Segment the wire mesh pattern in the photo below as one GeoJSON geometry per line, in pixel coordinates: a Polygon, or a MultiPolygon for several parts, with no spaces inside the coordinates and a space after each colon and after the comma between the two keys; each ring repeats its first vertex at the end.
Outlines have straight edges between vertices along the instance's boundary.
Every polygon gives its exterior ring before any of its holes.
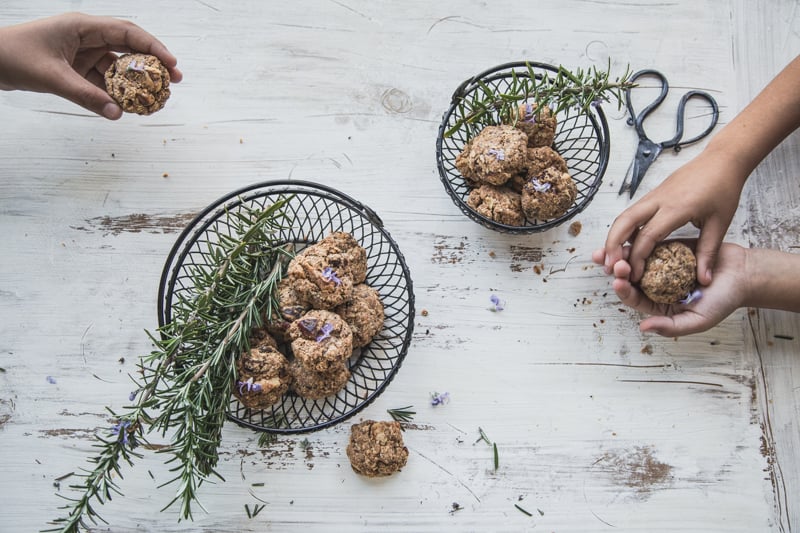
{"type": "Polygon", "coordinates": [[[191,299],[194,293],[190,272],[209,265],[209,245],[213,246],[216,233],[230,235],[229,215],[245,208],[264,208],[281,199],[287,202],[283,209],[288,219],[280,231],[280,241],[294,244],[297,251],[335,231],[349,232],[367,252],[367,284],[378,291],[385,310],[384,326],[367,346],[355,350],[348,362],[351,375],[345,387],[335,395],[319,400],[307,400],[289,391],[278,404],[266,410],[248,409],[232,395],[229,407],[228,417],[245,427],[277,433],[297,433],[317,430],[345,420],[365,407],[381,393],[397,372],[407,352],[413,334],[414,300],[412,281],[404,257],[376,214],[361,203],[329,187],[313,183],[292,180],[259,183],[227,195],[204,210],[183,232],[174,246],[164,267],[159,292],[159,325],[170,323],[172,311],[180,299],[191,299]]]}
{"type": "MultiPolygon", "coordinates": [[[[607,121],[600,106],[592,106],[588,114],[571,108],[558,113],[554,147],[565,160],[577,187],[577,197],[571,208],[559,218],[547,220],[525,219],[523,226],[513,226],[499,223],[477,212],[466,203],[471,189],[455,166],[455,160],[466,144],[470,133],[474,133],[475,125],[464,125],[448,137],[444,137],[463,117],[464,108],[459,104],[469,102],[475,92],[482,90],[481,83],[502,94],[508,93],[514,78],[530,78],[531,70],[538,79],[552,75],[558,71],[557,67],[533,62],[515,62],[495,67],[465,81],[454,93],[451,104],[445,113],[438,132],[436,150],[437,162],[440,178],[448,194],[461,211],[471,219],[488,228],[505,233],[520,234],[541,232],[556,226],[570,219],[587,207],[598,190],[607,166],[609,153],[609,135],[607,121]]],[[[500,118],[494,115],[491,122],[498,123],[500,118]]]]}

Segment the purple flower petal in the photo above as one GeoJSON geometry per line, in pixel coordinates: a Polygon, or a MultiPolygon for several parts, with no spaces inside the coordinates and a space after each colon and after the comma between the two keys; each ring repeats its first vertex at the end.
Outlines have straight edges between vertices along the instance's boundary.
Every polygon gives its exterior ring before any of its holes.
{"type": "Polygon", "coordinates": [[[337,287],[341,285],[342,281],[337,275],[334,269],[328,266],[323,269],[322,274],[323,279],[329,282],[333,282],[337,287]]]}
{"type": "Polygon", "coordinates": [[[702,292],[699,290],[693,290],[683,299],[679,301],[682,304],[687,305],[695,301],[699,300],[702,296],[702,292]]]}
{"type": "Polygon", "coordinates": [[[490,300],[493,305],[490,309],[495,312],[504,311],[505,301],[500,299],[495,293],[490,296],[490,300]]]}
{"type": "Polygon", "coordinates": [[[502,161],[505,159],[505,155],[503,150],[501,149],[490,149],[486,152],[490,155],[496,156],[495,157],[497,161],[502,161]]]}
{"type": "Polygon", "coordinates": [[[330,335],[334,328],[332,324],[325,322],[321,328],[320,333],[316,338],[316,342],[321,342],[326,339],[330,337],[330,335]]]}
{"type": "Polygon", "coordinates": [[[551,188],[552,184],[547,182],[543,183],[539,182],[536,178],[532,178],[530,182],[536,192],[546,192],[551,188]]]}
{"type": "Polygon", "coordinates": [[[442,405],[449,402],[449,393],[447,392],[442,393],[432,392],[431,395],[431,405],[434,406],[442,405]]]}
{"type": "Polygon", "coordinates": [[[49,384],[56,384],[57,382],[55,378],[51,376],[47,375],[46,380],[49,384]]]}

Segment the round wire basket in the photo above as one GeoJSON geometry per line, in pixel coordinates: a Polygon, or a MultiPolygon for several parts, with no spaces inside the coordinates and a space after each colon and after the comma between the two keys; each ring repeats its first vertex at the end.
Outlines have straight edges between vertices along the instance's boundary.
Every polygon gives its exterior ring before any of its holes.
{"type": "MultiPolygon", "coordinates": [[[[586,112],[574,109],[567,109],[558,113],[556,134],[553,147],[566,162],[570,173],[577,187],[577,197],[570,209],[562,216],[548,220],[526,219],[520,227],[497,222],[475,211],[466,201],[472,189],[455,167],[455,160],[469,140],[469,134],[474,133],[475,125],[466,123],[456,127],[470,110],[469,104],[474,96],[488,88],[500,94],[507,94],[515,82],[534,76],[539,80],[551,79],[558,69],[551,65],[533,62],[513,62],[491,68],[463,82],[453,94],[450,106],[444,114],[438,133],[436,147],[437,164],[441,180],[448,194],[461,211],[475,222],[496,231],[514,234],[526,234],[540,232],[557,226],[572,218],[586,208],[598,190],[607,167],[609,155],[609,134],[607,120],[600,106],[593,106],[586,112]]],[[[500,123],[499,116],[489,116],[486,122],[496,124],[500,123]]]]}
{"type": "Polygon", "coordinates": [[[178,294],[188,298],[195,294],[190,271],[210,263],[209,249],[214,246],[213,235],[226,234],[230,227],[230,217],[240,211],[265,208],[280,200],[286,200],[283,209],[289,220],[279,231],[280,244],[293,244],[296,251],[316,242],[332,232],[339,231],[350,233],[367,252],[367,284],[378,291],[385,310],[385,318],[382,328],[368,345],[355,350],[348,362],[351,375],[344,388],[334,395],[318,400],[305,399],[290,391],[285,394],[280,402],[265,410],[249,409],[232,395],[227,416],[240,425],[257,430],[283,434],[313,431],[336,424],[354,415],[374,400],[392,380],[406,355],[413,334],[414,298],[411,276],[403,255],[375,212],[352,198],[330,187],[310,182],[291,180],[258,183],[227,194],[203,210],[184,230],[172,248],[163,270],[158,294],[158,317],[160,326],[169,324],[178,294]]]}

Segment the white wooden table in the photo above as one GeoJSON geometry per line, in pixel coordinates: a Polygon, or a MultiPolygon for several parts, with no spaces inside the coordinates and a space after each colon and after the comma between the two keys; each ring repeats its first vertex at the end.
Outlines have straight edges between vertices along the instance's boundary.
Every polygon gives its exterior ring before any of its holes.
{"type": "MultiPolygon", "coordinates": [[[[656,67],[666,74],[675,90],[653,124],[667,133],[681,89],[702,88],[713,93],[721,105],[721,124],[730,120],[796,53],[800,45],[800,17],[795,0],[455,2],[371,2],[362,0],[281,2],[207,0],[164,2],[6,0],[0,7],[0,24],[7,25],[72,9],[130,19],[160,37],[178,57],[185,77],[163,111],[150,117],[127,116],[113,124],[48,94],[0,93],[0,216],[2,251],[0,266],[0,531],[36,531],[55,518],[69,479],[57,480],[85,465],[95,431],[104,431],[113,423],[104,408],[126,404],[137,357],[150,349],[144,330],[156,328],[156,290],[164,259],[181,229],[194,214],[221,195],[256,181],[290,178],[323,182],[374,208],[406,256],[414,280],[418,315],[413,342],[395,381],[358,418],[388,419],[386,409],[414,405],[416,426],[404,434],[411,456],[403,472],[378,482],[354,475],[344,453],[351,422],[306,436],[282,438],[259,450],[256,434],[230,423],[225,430],[220,469],[227,481],[200,490],[207,513],[178,524],[176,510],[159,511],[173,494],[161,456],[149,454],[120,481],[125,495],[100,509],[110,524],[96,531],[753,531],[791,531],[800,525],[800,373],[798,316],[744,309],[707,333],[676,339],[640,335],[637,314],[621,307],[602,272],[591,265],[590,256],[628,200],[615,194],[636,146],[634,134],[614,106],[605,105],[611,128],[611,160],[602,188],[589,208],[578,216],[584,231],[570,237],[566,225],[533,236],[507,236],[484,229],[463,216],[446,195],[436,172],[434,150],[437,126],[457,84],[492,65],[527,59],[573,67],[612,64],[613,71],[656,67]],[[479,426],[498,444],[499,468],[495,471],[490,448],[477,440],[479,426]],[[501,293],[508,306],[500,314],[488,311],[490,291],[501,293]],[[449,405],[429,406],[431,391],[450,392],[449,405]],[[243,508],[264,501],[265,509],[251,520],[243,508]]],[[[766,161],[749,183],[728,239],[790,250],[798,246],[800,138],[795,134],[766,161]]],[[[700,150],[702,144],[660,157],[641,186],[645,192],[700,150]]]]}

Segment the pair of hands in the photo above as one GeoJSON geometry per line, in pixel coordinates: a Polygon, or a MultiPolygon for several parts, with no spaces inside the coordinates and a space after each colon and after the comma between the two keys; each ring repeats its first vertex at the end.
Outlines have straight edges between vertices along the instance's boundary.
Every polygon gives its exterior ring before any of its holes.
{"type": "Polygon", "coordinates": [[[177,68],[177,60],[159,40],[133,23],[108,17],[99,17],[76,13],[69,13],[0,29],[0,89],[30,91],[56,94],[108,119],[115,120],[122,116],[122,110],[105,91],[104,73],[117,57],[114,52],[126,53],[135,52],[157,56],[169,71],[172,82],[181,82],[182,74],[177,68]]]}
{"type": "Polygon", "coordinates": [[[617,217],[610,230],[604,247],[594,252],[592,258],[595,263],[602,265],[606,274],[615,276],[612,286],[622,303],[651,316],[640,322],[640,330],[667,336],[677,336],[700,332],[713,327],[743,304],[746,297],[747,280],[746,275],[747,250],[739,246],[722,242],[736,210],[746,176],[730,157],[709,148],[674,173],[661,184],[617,217]],[[699,239],[690,244],[698,259],[698,278],[703,297],[687,305],[679,304],[668,305],[652,303],[635,285],[642,277],[645,259],[649,256],[656,244],[664,240],[674,231],[690,222],[700,229],[699,239]]]}

